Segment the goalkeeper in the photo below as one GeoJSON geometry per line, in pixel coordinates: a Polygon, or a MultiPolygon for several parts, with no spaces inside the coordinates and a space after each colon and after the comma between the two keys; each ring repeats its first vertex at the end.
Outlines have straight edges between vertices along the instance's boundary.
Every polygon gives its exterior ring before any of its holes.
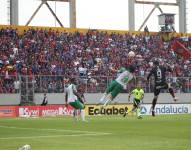
{"type": "Polygon", "coordinates": [[[132,110],[128,111],[124,113],[124,118],[129,112],[133,112],[136,111],[137,115],[137,118],[140,119],[142,118],[141,114],[140,110],[141,112],[140,107],[140,103],[143,99],[144,97],[144,91],[139,84],[138,84],[136,88],[131,92],[130,93],[128,97],[128,101],[130,101],[130,100],[132,93],[134,97],[133,102],[133,106],[132,110]]]}

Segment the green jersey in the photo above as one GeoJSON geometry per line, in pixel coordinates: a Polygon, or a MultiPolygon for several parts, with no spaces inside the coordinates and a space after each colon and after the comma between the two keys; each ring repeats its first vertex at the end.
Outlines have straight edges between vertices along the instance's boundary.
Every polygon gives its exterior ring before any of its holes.
{"type": "Polygon", "coordinates": [[[144,94],[144,93],[143,89],[137,89],[137,88],[132,91],[132,92],[134,96],[135,99],[140,100],[143,98],[144,94]]]}
{"type": "Polygon", "coordinates": [[[132,73],[131,73],[127,70],[126,70],[120,74],[117,78],[116,81],[123,86],[124,89],[126,89],[127,82],[128,84],[133,78],[134,77],[132,73]]]}
{"type": "Polygon", "coordinates": [[[127,70],[125,69],[127,68],[122,67],[118,70],[118,73],[122,73],[127,70]]]}
{"type": "Polygon", "coordinates": [[[75,96],[74,91],[77,92],[77,90],[76,85],[72,84],[70,84],[67,89],[68,97],[68,102],[74,102],[78,99],[76,95],[75,96]]]}

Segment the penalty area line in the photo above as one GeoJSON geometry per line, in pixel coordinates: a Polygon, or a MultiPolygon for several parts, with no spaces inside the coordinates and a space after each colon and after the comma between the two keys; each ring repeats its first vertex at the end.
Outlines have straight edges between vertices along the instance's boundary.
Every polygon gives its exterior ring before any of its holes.
{"type": "Polygon", "coordinates": [[[43,131],[49,131],[64,132],[78,133],[87,134],[104,134],[105,135],[110,134],[112,133],[100,132],[86,131],[80,130],[82,131],[78,130],[74,130],[60,129],[49,129],[35,128],[26,128],[22,127],[8,126],[0,126],[0,128],[6,128],[13,129],[28,130],[43,131]]]}
{"type": "Polygon", "coordinates": [[[88,133],[84,134],[74,134],[66,135],[68,134],[64,135],[46,135],[42,136],[44,135],[40,136],[29,136],[15,137],[4,137],[0,138],[0,140],[4,140],[17,139],[31,139],[36,138],[34,139],[39,138],[52,138],[63,137],[67,136],[65,137],[76,137],[80,136],[78,137],[87,136],[98,136],[109,135],[112,133],[96,133],[98,134],[94,133],[88,133]]]}

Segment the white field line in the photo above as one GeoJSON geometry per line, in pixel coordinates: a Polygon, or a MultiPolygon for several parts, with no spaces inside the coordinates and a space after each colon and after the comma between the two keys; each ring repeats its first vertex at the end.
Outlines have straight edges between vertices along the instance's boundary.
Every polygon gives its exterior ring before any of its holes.
{"type": "Polygon", "coordinates": [[[15,139],[25,139],[40,138],[49,138],[56,137],[54,138],[58,137],[70,136],[72,137],[73,135],[73,137],[77,136],[75,137],[80,136],[98,136],[105,135],[109,135],[112,133],[98,132],[84,131],[76,130],[72,130],[56,129],[48,129],[28,128],[19,127],[9,126],[0,126],[0,128],[8,128],[13,129],[28,130],[43,131],[50,131],[65,132],[70,132],[74,134],[72,134],[56,135],[50,135],[34,136],[29,136],[13,137],[4,137],[0,138],[0,140],[15,139]],[[82,133],[80,134],[75,134],[76,133],[82,133]]]}
{"type": "Polygon", "coordinates": [[[46,135],[42,136],[44,135],[40,136],[28,136],[24,137],[26,136],[16,137],[6,137],[0,138],[0,140],[4,140],[17,139],[29,139],[44,138],[52,138],[63,137],[68,136],[66,137],[71,137],[86,136],[97,136],[108,135],[111,133],[96,133],[98,134],[94,133],[89,133],[85,134],[77,134],[63,135],[46,135]]]}
{"type": "Polygon", "coordinates": [[[67,132],[82,133],[89,133],[93,134],[93,133],[97,134],[98,133],[106,134],[110,134],[112,133],[99,132],[85,131],[81,130],[83,131],[78,130],[74,130],[60,129],[49,129],[35,128],[26,128],[22,127],[8,126],[1,126],[0,124],[0,128],[10,128],[15,129],[28,130],[32,130],[47,131],[52,131],[67,132]]]}

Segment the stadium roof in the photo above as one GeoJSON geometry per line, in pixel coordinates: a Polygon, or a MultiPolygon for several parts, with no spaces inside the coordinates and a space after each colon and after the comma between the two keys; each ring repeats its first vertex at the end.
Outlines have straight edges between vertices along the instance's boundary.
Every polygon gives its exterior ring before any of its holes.
{"type": "Polygon", "coordinates": [[[69,2],[69,0],[41,0],[44,1],[52,1],[65,2],[69,2]]]}

